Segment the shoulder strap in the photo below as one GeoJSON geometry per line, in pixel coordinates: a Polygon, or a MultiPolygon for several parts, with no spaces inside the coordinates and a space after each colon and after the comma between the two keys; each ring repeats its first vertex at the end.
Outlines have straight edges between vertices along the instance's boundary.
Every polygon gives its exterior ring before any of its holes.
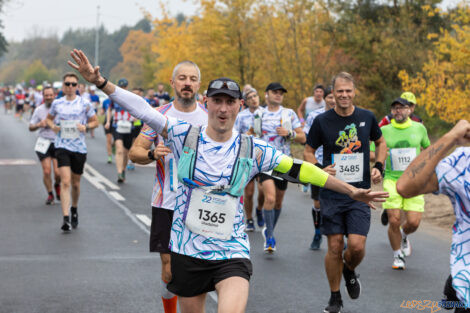
{"type": "Polygon", "coordinates": [[[252,137],[245,134],[240,134],[240,144],[235,163],[232,168],[232,171],[230,179],[230,185],[233,185],[233,182],[236,181],[237,175],[243,174],[238,172],[238,168],[239,170],[238,162],[239,164],[241,158],[248,159],[252,159],[253,146],[253,142],[252,137]]]}
{"type": "MultiPolygon", "coordinates": [[[[193,127],[191,124],[190,126],[184,140],[183,145],[183,153],[187,152],[189,148],[189,150],[194,152],[195,153],[191,153],[191,160],[188,161],[190,165],[187,169],[187,173],[188,178],[192,180],[194,176],[195,166],[195,165],[197,158],[197,151],[201,127],[193,127]]],[[[180,170],[179,166],[178,168],[178,172],[180,170]]]]}

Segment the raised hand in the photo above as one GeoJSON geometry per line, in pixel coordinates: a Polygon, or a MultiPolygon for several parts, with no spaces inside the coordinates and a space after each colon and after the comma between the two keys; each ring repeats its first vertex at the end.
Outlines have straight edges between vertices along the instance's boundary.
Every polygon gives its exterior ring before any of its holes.
{"type": "Polygon", "coordinates": [[[93,67],[84,53],[80,50],[75,49],[69,53],[73,59],[74,59],[75,63],[69,60],[68,65],[78,71],[85,80],[93,84],[98,85],[100,82],[100,78],[102,78],[99,71],[99,66],[93,67]]]}

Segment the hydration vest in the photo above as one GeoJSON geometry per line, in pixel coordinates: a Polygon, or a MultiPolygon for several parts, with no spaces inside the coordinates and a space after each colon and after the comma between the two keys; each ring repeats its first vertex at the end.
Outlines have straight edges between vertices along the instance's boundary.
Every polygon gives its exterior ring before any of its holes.
{"type": "MultiPolygon", "coordinates": [[[[240,143],[235,163],[232,169],[230,180],[228,186],[213,186],[211,189],[221,192],[225,192],[237,197],[242,196],[250,174],[253,164],[253,160],[252,156],[253,150],[253,142],[252,137],[244,134],[240,134],[240,143]]],[[[193,180],[196,164],[199,139],[201,128],[190,126],[190,127],[184,139],[183,148],[178,164],[178,179],[182,184],[186,184],[184,178],[193,180]]]]}

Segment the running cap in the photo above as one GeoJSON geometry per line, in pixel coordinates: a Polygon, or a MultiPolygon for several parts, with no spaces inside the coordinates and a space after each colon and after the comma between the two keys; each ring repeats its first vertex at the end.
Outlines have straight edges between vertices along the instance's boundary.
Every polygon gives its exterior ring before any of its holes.
{"type": "Polygon", "coordinates": [[[281,90],[285,93],[287,93],[287,90],[278,82],[273,82],[271,83],[267,86],[265,91],[267,92],[267,91],[271,90],[275,91],[273,90],[281,90]]]}
{"type": "Polygon", "coordinates": [[[243,98],[246,102],[246,100],[249,95],[249,94],[253,93],[257,93],[257,90],[254,88],[249,88],[244,92],[243,93],[243,98]]]}
{"type": "Polygon", "coordinates": [[[234,80],[224,77],[210,81],[207,91],[207,97],[211,97],[220,94],[224,94],[237,99],[242,99],[242,94],[239,85],[234,80]]]}
{"type": "Polygon", "coordinates": [[[41,85],[39,85],[35,88],[39,91],[42,91],[43,90],[43,86],[41,85]]]}
{"type": "Polygon", "coordinates": [[[121,78],[120,80],[119,78],[118,85],[120,87],[127,87],[128,85],[128,83],[127,79],[123,78],[121,78]]]}
{"type": "Polygon", "coordinates": [[[391,107],[393,107],[396,103],[406,106],[411,106],[412,104],[410,102],[403,98],[399,97],[400,98],[397,98],[392,102],[391,107]]]}
{"type": "Polygon", "coordinates": [[[415,95],[411,92],[403,92],[400,97],[406,100],[412,104],[416,105],[417,102],[416,99],[415,95]]]}
{"type": "Polygon", "coordinates": [[[324,94],[323,98],[325,98],[330,94],[331,94],[333,89],[332,86],[327,86],[324,90],[324,94]]]}

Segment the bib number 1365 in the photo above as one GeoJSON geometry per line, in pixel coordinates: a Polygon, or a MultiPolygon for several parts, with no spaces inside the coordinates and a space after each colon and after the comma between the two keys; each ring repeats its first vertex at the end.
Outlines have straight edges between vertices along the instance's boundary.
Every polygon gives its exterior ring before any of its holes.
{"type": "Polygon", "coordinates": [[[203,221],[209,221],[213,223],[217,223],[222,224],[226,221],[225,220],[226,213],[210,212],[212,211],[208,210],[198,209],[199,213],[199,219],[203,221]]]}

